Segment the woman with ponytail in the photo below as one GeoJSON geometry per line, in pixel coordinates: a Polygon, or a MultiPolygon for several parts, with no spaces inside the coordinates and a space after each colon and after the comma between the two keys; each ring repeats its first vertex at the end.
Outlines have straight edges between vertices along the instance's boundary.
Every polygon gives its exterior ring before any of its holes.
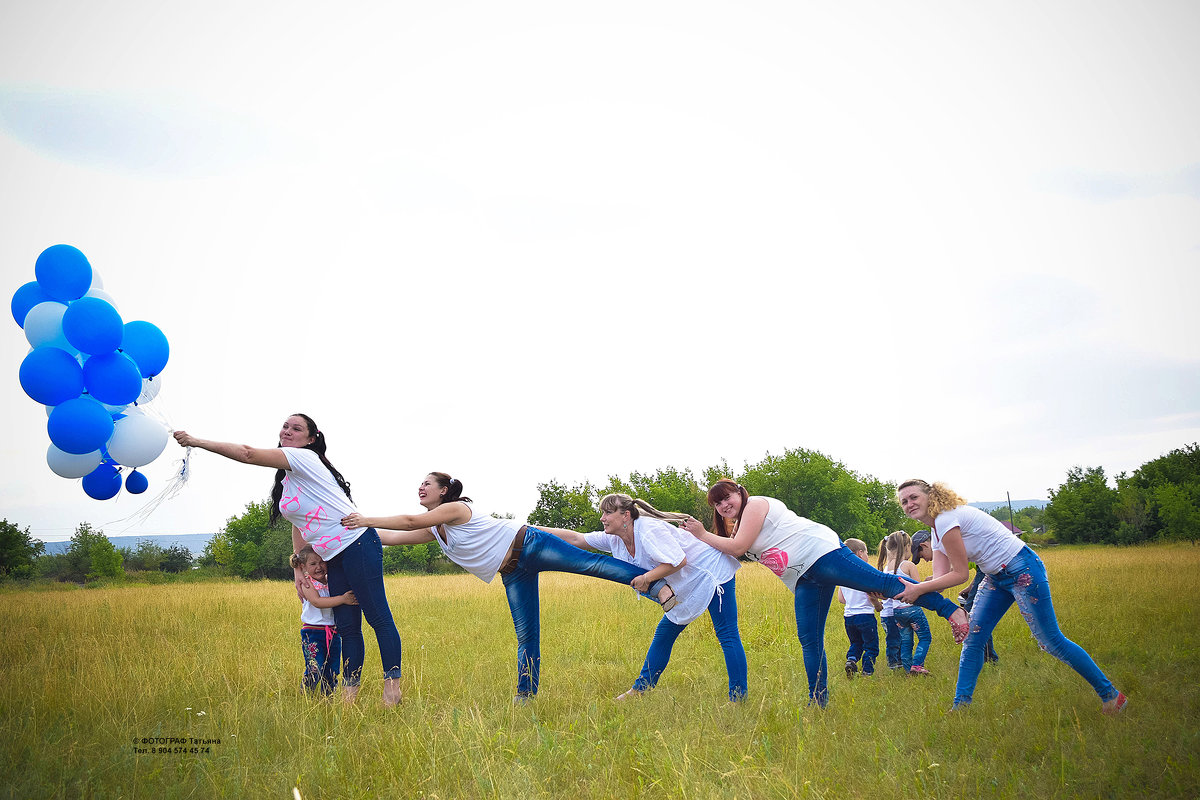
{"type": "Polygon", "coordinates": [[[906,515],[930,527],[929,531],[918,532],[912,539],[912,560],[919,563],[923,558],[933,562],[933,580],[907,587],[899,599],[916,604],[925,594],[965,583],[970,560],[975,562],[978,570],[986,575],[977,592],[972,609],[970,632],[961,655],[953,708],[969,705],[984,661],[986,646],[997,623],[1015,601],[1036,640],[1044,650],[1075,669],[1094,689],[1102,702],[1101,711],[1112,716],[1123,710],[1128,698],[1116,689],[1087,652],[1062,634],[1055,614],[1044,563],[1034,551],[993,517],[974,507],[945,484],[915,479],[902,482],[895,497],[906,515]]]}
{"type": "MultiPolygon", "coordinates": [[[[325,436],[309,416],[295,413],[284,422],[277,448],[256,448],[246,445],[200,439],[182,430],[173,434],[180,446],[204,449],[233,460],[277,470],[271,496],[270,522],[274,524],[281,516],[291,522],[294,553],[309,545],[327,564],[329,590],[334,596],[353,591],[360,605],[342,605],[333,609],[337,631],[343,640],[343,697],[350,703],[357,698],[366,651],[360,622],[365,617],[374,630],[379,645],[384,677],[383,700],[385,707],[400,702],[401,641],[384,590],[382,576],[382,547],[375,530],[353,531],[341,526],[340,518],[355,511],[349,484],[327,458],[325,436]]],[[[304,578],[301,570],[295,570],[298,590],[304,578]]]]}
{"type": "MultiPolygon", "coordinates": [[[[707,501],[715,510],[713,531],[706,531],[698,520],[690,517],[681,524],[695,537],[723,553],[760,562],[774,572],[795,595],[795,615],[809,687],[810,702],[824,708],[828,701],[828,671],[824,643],[825,624],[834,593],[839,585],[885,597],[899,596],[905,585],[898,576],[885,574],[853,554],[830,528],[797,515],[775,498],[748,495],[744,487],[729,479],[721,479],[708,490],[707,501]]],[[[966,638],[968,626],[967,615],[951,601],[933,592],[914,602],[949,620],[957,643],[966,638]]]]}
{"type": "Polygon", "coordinates": [[[418,488],[418,498],[426,513],[373,518],[351,512],[340,521],[348,528],[383,528],[380,538],[387,545],[412,545],[435,541],[449,559],[489,584],[496,574],[501,574],[517,637],[517,690],[514,702],[526,702],[537,694],[540,676],[540,618],[538,573],[545,571],[557,571],[590,576],[632,586],[659,602],[665,612],[674,608],[677,600],[671,587],[662,580],[639,580],[648,571],[598,553],[587,552],[546,531],[508,519],[499,519],[472,507],[470,498],[462,496],[463,484],[446,473],[429,473],[418,488]]]}
{"type": "Polygon", "coordinates": [[[603,531],[585,534],[565,529],[547,529],[552,533],[577,546],[609,553],[621,560],[650,570],[642,579],[671,576],[671,586],[680,601],[659,622],[640,673],[629,690],[616,699],[622,700],[639,695],[654,687],[667,666],[675,641],[688,624],[707,610],[723,653],[728,675],[728,696],[731,701],[741,701],[748,693],[747,658],[738,632],[735,574],[740,565],[737,559],[720,552],[689,535],[669,522],[683,522],[689,515],[659,511],[646,501],[621,493],[603,496],[599,504],[603,531]]]}

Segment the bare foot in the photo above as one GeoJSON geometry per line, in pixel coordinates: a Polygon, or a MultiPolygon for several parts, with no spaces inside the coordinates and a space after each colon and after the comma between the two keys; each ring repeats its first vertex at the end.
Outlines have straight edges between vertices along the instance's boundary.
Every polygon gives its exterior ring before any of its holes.
{"type": "Polygon", "coordinates": [[[400,678],[384,679],[383,696],[383,705],[386,707],[393,707],[399,704],[402,698],[402,692],[400,678]]]}
{"type": "Polygon", "coordinates": [[[1114,716],[1122,712],[1128,703],[1128,699],[1124,694],[1119,692],[1116,697],[1102,703],[1102,712],[1110,716],[1114,716]]]}
{"type": "Polygon", "coordinates": [[[348,705],[354,704],[357,698],[360,689],[360,685],[356,685],[352,686],[348,685],[343,685],[342,694],[342,700],[348,705]]]}
{"type": "Polygon", "coordinates": [[[970,631],[970,618],[966,611],[959,607],[951,616],[948,620],[951,626],[954,641],[958,644],[962,644],[967,637],[970,631]]]}
{"type": "Polygon", "coordinates": [[[640,697],[644,692],[641,690],[631,688],[631,689],[614,698],[618,701],[623,701],[631,698],[640,697]]]}

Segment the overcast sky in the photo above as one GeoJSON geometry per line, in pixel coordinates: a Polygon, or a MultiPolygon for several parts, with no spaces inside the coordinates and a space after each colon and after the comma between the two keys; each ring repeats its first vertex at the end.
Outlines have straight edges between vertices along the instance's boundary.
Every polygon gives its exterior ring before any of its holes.
{"type": "MultiPolygon", "coordinates": [[[[155,322],[172,345],[157,406],[173,425],[203,437],[270,446],[288,413],[309,412],[327,434],[331,456],[367,514],[413,511],[419,480],[431,469],[454,473],[482,508],[524,516],[535,506],[539,481],[582,482],[671,466],[699,471],[725,458],[734,468],[795,446],[820,450],[864,475],[947,481],[971,500],[1046,498],[1073,465],[1102,466],[1110,476],[1200,439],[1200,49],[1200,6],[1192,2],[822,3],[772,2],[441,3],[70,2],[9,3],[0,14],[0,267],[7,295],[34,278],[35,257],[52,243],[72,243],[87,255],[125,318],[155,322]]],[[[269,490],[271,472],[194,452],[191,482],[139,525],[127,520],[164,486],[181,451],[174,443],[146,472],[149,492],[98,503],[46,467],[45,410],[22,392],[16,374],[29,346],[11,316],[0,342],[0,409],[8,423],[0,514],[44,539],[65,539],[85,520],[113,535],[213,532],[269,490]]]]}

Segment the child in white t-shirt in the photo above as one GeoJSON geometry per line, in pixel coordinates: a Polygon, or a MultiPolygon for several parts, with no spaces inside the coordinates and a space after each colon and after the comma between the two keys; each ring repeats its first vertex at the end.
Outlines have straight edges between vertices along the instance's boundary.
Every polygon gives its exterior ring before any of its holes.
{"type": "MultiPolygon", "coordinates": [[[[858,670],[858,661],[862,661],[862,675],[873,676],[875,661],[879,654],[878,624],[874,613],[882,608],[881,601],[869,597],[866,592],[846,587],[838,587],[838,601],[844,605],[844,623],[850,646],[847,652],[845,670],[848,678],[853,678],[858,670]]],[[[867,544],[861,540],[849,537],[844,543],[857,557],[869,563],[867,544]]]]}
{"type": "Polygon", "coordinates": [[[332,609],[337,606],[358,604],[353,592],[349,591],[337,597],[329,597],[326,565],[310,544],[291,556],[291,567],[303,569],[307,579],[301,583],[302,602],[301,627],[301,641],[305,662],[303,684],[306,691],[313,692],[319,687],[324,694],[331,694],[337,685],[341,652],[341,640],[336,630],[332,609]]]}

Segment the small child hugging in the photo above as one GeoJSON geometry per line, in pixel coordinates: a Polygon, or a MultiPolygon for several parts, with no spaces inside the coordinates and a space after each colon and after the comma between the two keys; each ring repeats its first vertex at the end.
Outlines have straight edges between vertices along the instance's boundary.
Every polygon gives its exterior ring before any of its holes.
{"type": "Polygon", "coordinates": [[[311,693],[319,687],[324,694],[330,695],[336,687],[341,657],[341,641],[334,624],[332,608],[343,604],[357,605],[357,601],[352,591],[331,599],[328,588],[326,564],[311,546],[306,546],[290,558],[292,567],[302,569],[307,577],[302,583],[301,645],[305,660],[303,686],[311,693]]]}
{"type": "MultiPolygon", "coordinates": [[[[874,613],[882,608],[882,603],[868,596],[865,592],[845,587],[838,587],[838,599],[844,606],[844,623],[850,646],[847,652],[845,669],[848,678],[853,678],[858,669],[858,661],[862,660],[862,673],[866,676],[873,675],[875,661],[879,654],[878,624],[874,613]]],[[[859,558],[869,563],[867,544],[859,539],[849,538],[843,543],[859,558]]]]}

